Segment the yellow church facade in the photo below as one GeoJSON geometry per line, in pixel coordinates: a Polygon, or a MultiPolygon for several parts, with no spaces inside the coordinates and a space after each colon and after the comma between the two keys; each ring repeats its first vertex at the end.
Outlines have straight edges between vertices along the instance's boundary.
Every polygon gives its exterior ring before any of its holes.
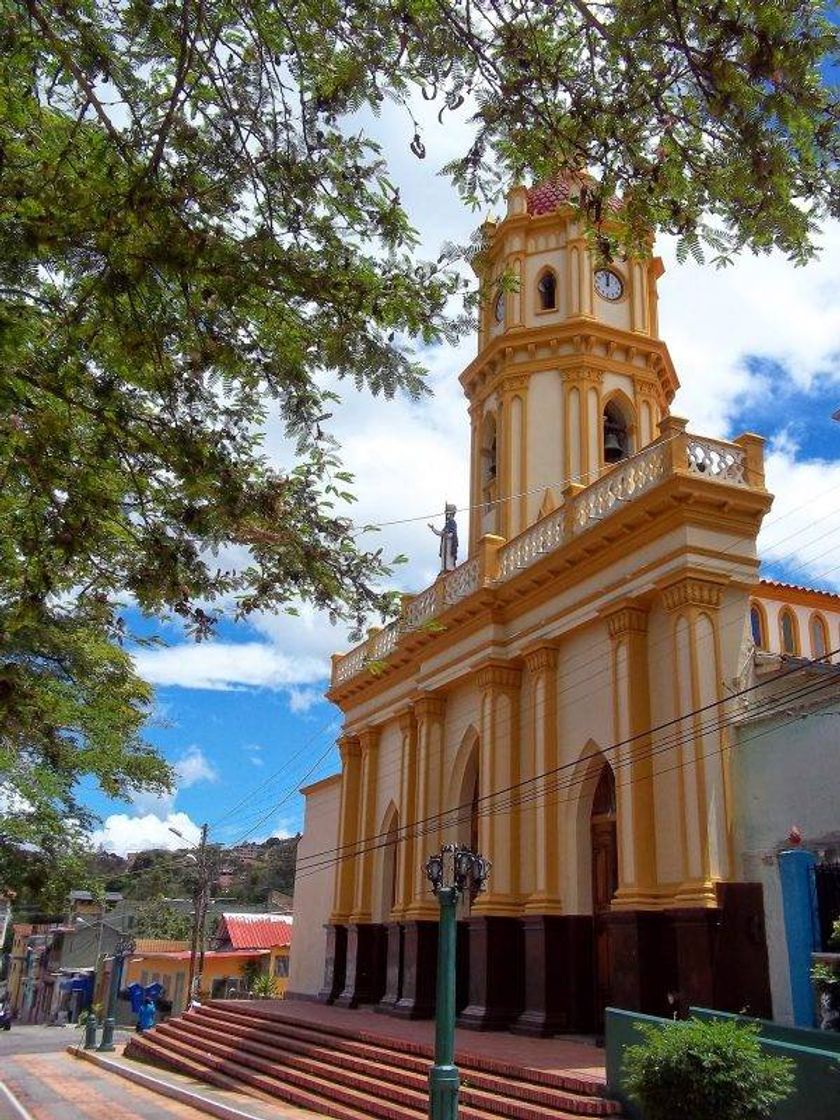
{"type": "Polygon", "coordinates": [[[575,220],[568,196],[580,182],[571,177],[532,189],[513,189],[504,220],[487,226],[481,280],[489,292],[479,330],[477,357],[461,375],[471,426],[471,497],[466,558],[418,595],[405,597],[400,618],[333,662],[329,696],[342,711],[341,774],[309,788],[296,894],[296,928],[313,931],[294,946],[289,992],[352,1007],[371,1003],[389,1014],[422,1017],[433,1012],[438,907],[423,871],[425,859],[448,841],[467,843],[493,863],[486,891],[461,909],[458,938],[459,1024],[540,1034],[597,1029],[605,1004],[666,1012],[670,999],[770,1013],[761,886],[740,880],[734,835],[728,721],[734,686],[755,646],[818,657],[840,644],[836,597],[759,581],[755,539],[772,499],[765,488],[762,438],[748,433],[729,443],[693,434],[669,410],[678,382],[657,318],[658,257],[599,266],[575,220]]]}

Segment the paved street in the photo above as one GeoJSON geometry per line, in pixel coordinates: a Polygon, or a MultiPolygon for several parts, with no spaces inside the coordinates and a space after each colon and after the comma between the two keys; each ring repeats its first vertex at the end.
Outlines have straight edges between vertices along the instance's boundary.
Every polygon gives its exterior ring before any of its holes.
{"type": "Polygon", "coordinates": [[[0,1120],[143,1120],[205,1120],[206,1115],[192,1108],[165,1099],[67,1054],[66,1047],[82,1042],[82,1032],[73,1028],[24,1026],[15,1024],[10,1032],[0,1032],[0,1081],[15,1099],[10,1099],[7,1092],[0,1092],[0,1120]]]}

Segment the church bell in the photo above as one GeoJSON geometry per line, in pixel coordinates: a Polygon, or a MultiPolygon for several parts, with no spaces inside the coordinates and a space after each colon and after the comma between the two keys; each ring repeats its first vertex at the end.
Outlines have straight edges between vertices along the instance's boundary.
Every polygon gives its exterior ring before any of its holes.
{"type": "Polygon", "coordinates": [[[621,437],[623,433],[618,424],[608,420],[604,420],[604,458],[607,463],[613,463],[622,459],[627,455],[621,437]]]}

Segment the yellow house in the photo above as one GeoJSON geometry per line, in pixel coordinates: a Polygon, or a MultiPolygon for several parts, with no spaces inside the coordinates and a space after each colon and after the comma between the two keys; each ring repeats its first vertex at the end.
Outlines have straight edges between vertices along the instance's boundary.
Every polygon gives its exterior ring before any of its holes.
{"type": "Polygon", "coordinates": [[[477,267],[487,292],[475,358],[461,374],[471,429],[471,496],[465,559],[415,596],[405,596],[400,618],[333,662],[329,697],[344,714],[340,775],[308,787],[305,829],[298,855],[295,921],[308,932],[292,952],[290,993],[350,1007],[372,1003],[394,1015],[425,1017],[433,1011],[438,910],[423,871],[423,861],[446,841],[472,845],[493,863],[486,893],[461,908],[459,928],[459,1023],[472,1028],[507,1027],[529,1035],[595,1029],[606,1004],[667,1013],[669,997],[728,1009],[770,1013],[762,886],[745,878],[734,841],[729,719],[745,666],[756,648],[821,657],[840,645],[840,600],[834,595],[759,580],[755,538],[772,500],[764,484],[763,439],[748,432],[729,442],[691,433],[669,409],[679,382],[658,323],[657,284],[664,270],[657,256],[604,263],[595,259],[570,203],[582,176],[570,174],[536,188],[511,190],[505,219],[485,226],[485,247],[477,267]]]}
{"type": "MultiPolygon", "coordinates": [[[[222,914],[215,940],[216,948],[205,950],[198,998],[226,998],[233,995],[240,996],[247,991],[245,971],[249,964],[256,972],[274,977],[276,994],[279,999],[285,993],[292,928],[290,916],[269,914],[222,914]]],[[[187,1005],[190,952],[186,942],[160,942],[139,940],[136,944],[135,953],[126,961],[122,986],[127,987],[136,982],[145,987],[157,981],[164,986],[166,999],[172,1001],[172,1014],[181,1013],[187,1005]]]]}

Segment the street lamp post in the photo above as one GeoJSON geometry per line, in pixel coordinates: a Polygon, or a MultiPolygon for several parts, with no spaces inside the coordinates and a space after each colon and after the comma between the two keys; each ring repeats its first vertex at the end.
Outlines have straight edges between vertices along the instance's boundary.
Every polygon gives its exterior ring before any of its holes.
{"type": "Polygon", "coordinates": [[[120,938],[117,944],[112,962],[112,970],[110,980],[106,1017],[104,1021],[101,1042],[97,1049],[102,1052],[109,1052],[115,1049],[113,1040],[115,1027],[116,1006],[122,974],[124,958],[134,953],[136,944],[132,938],[120,938]]]}
{"type": "Polygon", "coordinates": [[[435,1042],[435,1062],[429,1073],[429,1120],[457,1120],[459,1081],[458,1069],[454,1061],[455,1004],[456,1000],[456,907],[460,896],[467,890],[472,897],[483,889],[491,866],[489,862],[463,845],[445,844],[439,854],[431,856],[425,864],[425,872],[440,905],[440,917],[438,933],[438,959],[435,1042]]]}

